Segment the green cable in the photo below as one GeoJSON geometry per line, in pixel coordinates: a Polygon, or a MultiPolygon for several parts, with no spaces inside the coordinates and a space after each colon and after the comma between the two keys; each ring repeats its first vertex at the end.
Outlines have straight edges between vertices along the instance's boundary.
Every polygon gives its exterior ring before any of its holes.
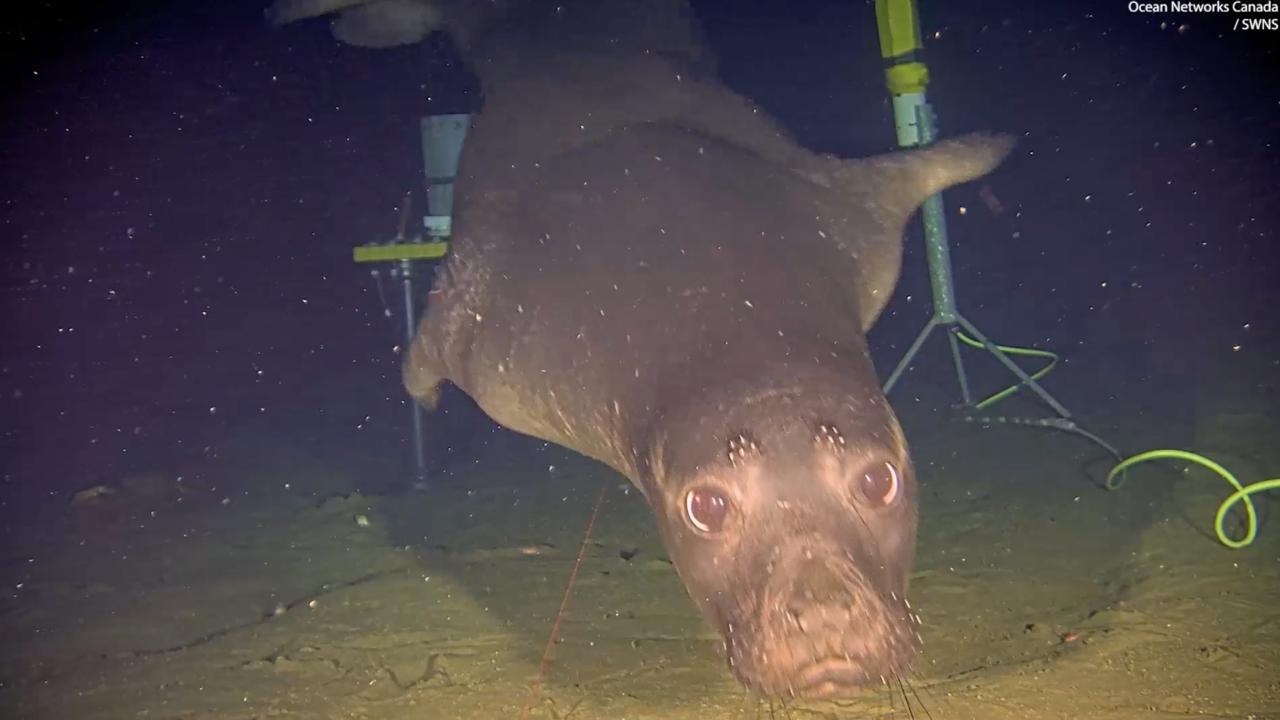
{"type": "Polygon", "coordinates": [[[1215,517],[1215,532],[1218,540],[1227,547],[1237,549],[1248,546],[1255,540],[1257,532],[1257,515],[1250,496],[1266,491],[1280,489],[1280,477],[1257,482],[1247,486],[1242,485],[1233,474],[1217,463],[1203,456],[1186,451],[1173,449],[1159,449],[1144,452],[1127,458],[1112,468],[1107,477],[1105,485],[1108,490],[1118,490],[1124,481],[1116,479],[1124,470],[1133,465],[1153,459],[1178,459],[1198,464],[1215,472],[1235,487],[1236,491],[1220,504],[1215,517]],[[1244,538],[1235,540],[1227,536],[1224,526],[1226,515],[1235,503],[1243,503],[1246,513],[1247,529],[1244,538]]]}
{"type": "MultiPolygon", "coordinates": [[[[1201,465],[1215,472],[1237,489],[1221,503],[1215,516],[1215,534],[1222,544],[1235,550],[1252,544],[1257,534],[1257,515],[1250,496],[1268,491],[1280,489],[1280,477],[1257,482],[1247,486],[1241,484],[1234,475],[1217,463],[1203,456],[1186,451],[1173,449],[1161,449],[1144,452],[1123,460],[1113,467],[1107,477],[1105,485],[1108,490],[1118,490],[1124,481],[1123,471],[1136,464],[1154,459],[1178,459],[1201,465]],[[1236,540],[1229,537],[1226,533],[1224,525],[1227,514],[1236,503],[1244,503],[1247,524],[1247,529],[1243,538],[1236,540]]],[[[1043,367],[1027,376],[1036,382],[1049,373],[1058,363],[1059,357],[1056,353],[1038,349],[992,344],[996,349],[1010,355],[1046,358],[1050,361],[1043,367]]],[[[1028,383],[1020,382],[991,395],[975,404],[974,409],[981,410],[1015,393],[1028,383]]],[[[955,334],[960,341],[974,348],[984,349],[986,345],[956,329],[955,334]]],[[[1086,435],[1098,443],[1097,437],[1086,435]]],[[[1114,451],[1104,443],[1100,443],[1105,447],[1114,451]]]]}
{"type": "MultiPolygon", "coordinates": [[[[1031,380],[1036,381],[1048,374],[1058,363],[1060,357],[1055,353],[1039,349],[993,344],[995,348],[1009,355],[1016,355],[1034,357],[1048,358],[1050,363],[1028,376],[1031,380]]],[[[1026,383],[1019,382],[984,399],[974,405],[974,409],[981,410],[1019,391],[1026,383]]],[[[961,342],[978,349],[985,349],[984,344],[956,329],[955,334],[961,342]]]]}

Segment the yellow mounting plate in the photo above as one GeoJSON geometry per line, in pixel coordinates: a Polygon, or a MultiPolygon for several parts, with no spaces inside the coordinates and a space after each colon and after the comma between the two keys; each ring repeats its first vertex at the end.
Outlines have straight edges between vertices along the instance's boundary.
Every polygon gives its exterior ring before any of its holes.
{"type": "Polygon", "coordinates": [[[430,242],[407,242],[363,245],[355,247],[353,253],[354,261],[358,263],[375,262],[383,262],[403,260],[421,260],[438,259],[446,255],[449,249],[449,243],[444,241],[434,241],[430,242]]]}

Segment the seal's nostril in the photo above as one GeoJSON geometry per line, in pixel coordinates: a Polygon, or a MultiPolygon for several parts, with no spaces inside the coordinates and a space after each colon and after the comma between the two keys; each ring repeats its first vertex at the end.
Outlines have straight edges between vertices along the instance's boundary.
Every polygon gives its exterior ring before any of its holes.
{"type": "Polygon", "coordinates": [[[800,611],[793,606],[789,606],[783,609],[787,618],[790,622],[801,630],[805,629],[801,621],[802,616],[800,611]]]}
{"type": "Polygon", "coordinates": [[[848,630],[848,626],[851,615],[849,607],[846,603],[812,603],[805,605],[798,603],[787,606],[786,610],[787,616],[803,634],[813,636],[832,634],[838,635],[848,630]]]}

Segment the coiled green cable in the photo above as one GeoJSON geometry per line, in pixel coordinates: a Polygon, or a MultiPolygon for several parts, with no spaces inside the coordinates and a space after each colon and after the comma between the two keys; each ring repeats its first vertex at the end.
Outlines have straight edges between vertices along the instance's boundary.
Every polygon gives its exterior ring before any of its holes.
{"type": "Polygon", "coordinates": [[[1110,490],[1119,489],[1123,484],[1123,479],[1117,479],[1124,470],[1138,463],[1159,459],[1176,459],[1198,464],[1216,473],[1237,489],[1221,503],[1216,513],[1214,527],[1217,538],[1223,545],[1233,549],[1243,548],[1253,543],[1257,534],[1257,516],[1251,496],[1266,491],[1280,489],[1280,477],[1262,481],[1245,486],[1230,472],[1214,461],[1199,454],[1177,449],[1158,449],[1144,452],[1125,459],[1112,468],[1108,474],[1105,485],[1110,490]],[[1224,525],[1227,514],[1236,503],[1242,503],[1245,509],[1246,531],[1241,539],[1233,539],[1227,535],[1224,525]]]}

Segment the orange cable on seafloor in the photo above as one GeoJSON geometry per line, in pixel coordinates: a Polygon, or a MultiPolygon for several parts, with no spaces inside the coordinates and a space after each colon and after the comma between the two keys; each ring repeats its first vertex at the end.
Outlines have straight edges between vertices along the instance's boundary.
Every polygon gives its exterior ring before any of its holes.
{"type": "Polygon", "coordinates": [[[520,713],[520,720],[527,720],[540,694],[542,684],[551,656],[561,622],[567,608],[573,584],[581,566],[589,539],[602,505],[607,486],[606,484],[600,491],[588,523],[573,567],[567,581],[559,608],[556,615],[528,698],[520,713]]]}

